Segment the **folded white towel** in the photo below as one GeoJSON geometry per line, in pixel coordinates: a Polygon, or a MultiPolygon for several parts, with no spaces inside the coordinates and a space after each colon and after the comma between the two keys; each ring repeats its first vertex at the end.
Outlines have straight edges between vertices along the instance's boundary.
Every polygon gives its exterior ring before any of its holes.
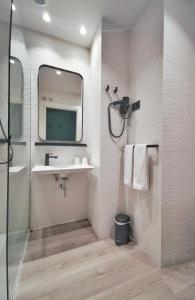
{"type": "Polygon", "coordinates": [[[134,145],[126,145],[124,151],[124,184],[130,186],[130,187],[132,186],[133,172],[133,157],[134,145]]]}
{"type": "Polygon", "coordinates": [[[145,144],[141,144],[139,145],[135,145],[134,152],[134,160],[133,179],[133,188],[136,189],[141,190],[145,190],[145,191],[149,189],[149,165],[148,160],[147,145],[145,144]]]}

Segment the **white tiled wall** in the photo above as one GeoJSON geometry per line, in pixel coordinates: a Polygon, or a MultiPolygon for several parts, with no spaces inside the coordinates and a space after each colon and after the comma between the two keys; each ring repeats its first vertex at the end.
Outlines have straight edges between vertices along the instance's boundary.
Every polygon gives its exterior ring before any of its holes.
{"type": "Polygon", "coordinates": [[[100,237],[100,215],[101,211],[100,200],[100,153],[101,131],[101,63],[102,55],[101,57],[102,46],[102,42],[101,25],[95,37],[91,47],[90,54],[90,70],[91,80],[90,84],[91,102],[91,108],[90,119],[91,129],[90,152],[90,156],[91,162],[96,168],[90,173],[89,182],[89,191],[88,214],[89,218],[94,229],[97,235],[100,237]]]}
{"type": "Polygon", "coordinates": [[[141,100],[141,110],[135,114],[130,133],[130,142],[141,143],[158,143],[160,147],[159,156],[154,149],[150,151],[150,159],[151,187],[149,193],[136,192],[130,193],[129,202],[129,211],[134,214],[136,238],[138,242],[153,259],[161,266],[187,261],[195,257],[195,228],[194,223],[195,215],[194,196],[195,198],[194,179],[195,175],[194,136],[195,129],[194,114],[195,110],[194,103],[195,92],[193,79],[195,71],[195,62],[194,58],[195,44],[194,22],[195,5],[192,1],[176,0],[168,1],[151,1],[148,6],[131,31],[130,36],[130,95],[141,100]]]}
{"type": "Polygon", "coordinates": [[[148,254],[160,265],[161,261],[161,169],[161,123],[162,101],[162,71],[163,49],[163,1],[159,0],[153,0],[149,4],[132,29],[129,36],[129,49],[130,59],[129,70],[130,74],[129,83],[129,93],[133,100],[141,100],[141,109],[133,114],[129,136],[129,142],[134,144],[160,144],[159,150],[149,148],[148,152],[150,163],[150,190],[147,192],[140,192],[130,189],[126,191],[128,195],[128,209],[130,214],[134,216],[134,225],[135,237],[137,241],[148,254]]]}
{"type": "MultiPolygon", "coordinates": [[[[123,180],[123,167],[122,163],[123,155],[123,147],[127,141],[127,132],[125,132],[121,138],[117,140],[111,138],[108,128],[108,104],[112,101],[116,100],[118,98],[113,94],[113,90],[117,85],[118,89],[118,95],[121,99],[124,96],[128,96],[128,84],[129,86],[128,77],[128,62],[129,54],[128,50],[129,46],[128,41],[128,32],[124,30],[119,30],[112,24],[104,20],[103,22],[102,43],[102,97],[101,114],[102,118],[101,123],[101,150],[100,154],[101,164],[101,175],[100,179],[101,191],[101,236],[106,237],[113,236],[114,218],[116,212],[124,212],[125,208],[123,203],[124,199],[123,180]],[[108,83],[110,86],[110,91],[109,95],[104,91],[108,83]]],[[[112,110],[112,127],[114,132],[119,133],[121,131],[122,125],[121,119],[116,111],[112,110]]]]}
{"type": "MultiPolygon", "coordinates": [[[[130,33],[121,29],[117,31],[116,26],[104,20],[102,32],[102,46],[97,35],[92,48],[92,65],[96,72],[96,76],[101,80],[101,98],[99,94],[100,90],[99,85],[96,85],[96,115],[98,122],[94,132],[97,138],[95,147],[97,152],[95,158],[99,167],[97,171],[91,176],[90,187],[92,191],[90,195],[90,218],[98,236],[102,238],[113,236],[114,220],[114,216],[116,212],[123,212],[131,214],[135,219],[136,240],[149,255],[159,264],[161,259],[161,219],[160,176],[160,163],[158,153],[154,150],[150,151],[150,161],[151,187],[150,192],[141,194],[124,188],[123,179],[123,147],[127,142],[144,143],[161,143],[161,99],[163,35],[163,10],[159,0],[157,4],[153,2],[139,19],[130,33]],[[114,86],[118,86],[120,99],[124,96],[130,96],[132,101],[141,99],[141,110],[135,113],[135,117],[132,121],[129,137],[126,130],[121,139],[117,141],[112,139],[109,134],[107,109],[109,102],[118,99],[113,93],[114,86]],[[108,96],[104,89],[108,83],[110,86],[110,92],[108,96]],[[102,70],[97,69],[101,60],[102,70]],[[94,55],[98,53],[98,57],[94,55]]],[[[113,131],[118,132],[121,127],[121,123],[117,113],[113,111],[112,120],[113,131]]],[[[94,75],[95,82],[99,82],[94,75]]]]}
{"type": "MultiPolygon", "coordinates": [[[[112,140],[109,134],[107,108],[112,96],[112,102],[116,99],[113,95],[113,90],[115,86],[119,86],[119,96],[128,96],[128,33],[125,31],[106,30],[114,25],[109,23],[104,20],[102,26],[102,37],[99,29],[92,46],[91,53],[92,95],[94,98],[92,114],[93,117],[91,141],[91,154],[92,160],[97,167],[90,177],[90,186],[89,213],[90,219],[96,232],[100,238],[107,238],[113,236],[114,216],[117,210],[124,209],[121,207],[122,191],[122,176],[121,172],[122,146],[126,142],[127,134],[124,134],[123,138],[117,142],[112,140]],[[104,91],[108,83],[111,89],[109,95],[104,91]]],[[[113,121],[113,128],[116,130],[121,127],[121,122],[114,110],[113,121]]]]}
{"type": "Polygon", "coordinates": [[[162,180],[162,264],[166,265],[191,259],[195,257],[195,186],[194,182],[195,178],[195,103],[195,86],[194,82],[195,66],[195,2],[186,0],[173,0],[169,1],[165,0],[165,24],[164,33],[165,37],[164,44],[164,75],[163,82],[164,86],[163,103],[163,123],[162,180]]]}
{"type": "MultiPolygon", "coordinates": [[[[131,32],[121,30],[117,30],[116,26],[104,20],[102,32],[102,72],[100,69],[102,88],[101,103],[98,104],[101,109],[100,118],[97,114],[98,119],[101,124],[101,128],[96,127],[97,142],[100,133],[99,145],[96,150],[99,149],[98,163],[100,168],[98,174],[92,178],[91,184],[97,198],[90,196],[90,202],[94,204],[91,218],[99,237],[104,238],[113,236],[114,216],[116,212],[123,212],[130,213],[135,219],[136,240],[149,255],[159,264],[161,259],[161,209],[160,186],[160,162],[158,153],[154,150],[150,150],[150,163],[151,185],[150,192],[146,193],[141,193],[133,192],[125,188],[123,182],[123,147],[127,142],[138,143],[161,143],[161,107],[162,101],[161,97],[162,71],[163,33],[163,12],[162,1],[153,1],[137,22],[131,32]],[[135,113],[131,125],[131,129],[128,136],[126,131],[122,138],[117,141],[112,139],[109,134],[107,109],[109,102],[118,99],[113,93],[114,86],[118,86],[120,99],[124,96],[130,96],[132,101],[141,100],[141,110],[135,113]],[[104,89],[108,83],[110,86],[110,92],[108,96],[104,89]]],[[[112,119],[113,130],[118,132],[121,127],[121,122],[116,112],[113,112],[112,119]]],[[[97,40],[95,40],[92,54],[101,45],[95,44],[97,40]]]]}

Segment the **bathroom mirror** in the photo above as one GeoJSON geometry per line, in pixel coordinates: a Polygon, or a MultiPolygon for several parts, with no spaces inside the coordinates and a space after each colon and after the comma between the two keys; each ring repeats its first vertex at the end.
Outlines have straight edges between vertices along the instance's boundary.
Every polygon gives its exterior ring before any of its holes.
{"type": "Polygon", "coordinates": [[[10,131],[12,139],[17,139],[21,137],[22,136],[23,118],[23,88],[24,90],[23,83],[23,69],[21,61],[17,58],[12,56],[10,59],[10,131]]]}
{"type": "Polygon", "coordinates": [[[39,69],[38,83],[39,99],[39,135],[41,139],[49,141],[58,141],[62,142],[66,141],[77,142],[82,139],[83,125],[83,79],[80,74],[46,65],[42,65],[39,69]]]}

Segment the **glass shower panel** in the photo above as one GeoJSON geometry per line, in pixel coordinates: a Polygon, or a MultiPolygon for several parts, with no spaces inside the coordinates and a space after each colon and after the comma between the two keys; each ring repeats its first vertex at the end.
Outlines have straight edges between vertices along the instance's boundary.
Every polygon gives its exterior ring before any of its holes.
{"type": "Polygon", "coordinates": [[[7,236],[6,232],[7,222],[7,202],[8,170],[8,146],[7,142],[8,132],[8,90],[9,82],[8,84],[9,64],[9,41],[10,21],[11,1],[1,0],[0,5],[0,300],[7,300],[7,279],[6,256],[6,246],[7,236]]]}
{"type": "Polygon", "coordinates": [[[22,27],[15,25],[18,21],[20,10],[19,3],[14,3],[17,8],[17,13],[13,12],[13,17],[11,37],[10,77],[10,128],[11,142],[14,153],[14,157],[12,163],[9,168],[9,221],[8,244],[8,263],[9,285],[9,293],[10,299],[15,299],[17,284],[19,282],[21,269],[28,239],[29,221],[30,182],[30,73],[28,65],[28,57],[22,27]]]}

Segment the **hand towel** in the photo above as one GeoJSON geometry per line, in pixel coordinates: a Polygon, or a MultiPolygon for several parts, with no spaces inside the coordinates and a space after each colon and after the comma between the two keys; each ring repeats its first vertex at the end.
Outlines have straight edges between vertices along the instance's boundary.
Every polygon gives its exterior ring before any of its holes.
{"type": "Polygon", "coordinates": [[[149,165],[148,160],[147,145],[145,144],[141,144],[139,145],[135,145],[134,152],[134,159],[133,178],[133,188],[139,190],[145,190],[145,191],[149,189],[149,165]]]}
{"type": "Polygon", "coordinates": [[[129,186],[132,187],[133,171],[133,159],[134,145],[126,145],[124,149],[124,184],[129,186]]]}

